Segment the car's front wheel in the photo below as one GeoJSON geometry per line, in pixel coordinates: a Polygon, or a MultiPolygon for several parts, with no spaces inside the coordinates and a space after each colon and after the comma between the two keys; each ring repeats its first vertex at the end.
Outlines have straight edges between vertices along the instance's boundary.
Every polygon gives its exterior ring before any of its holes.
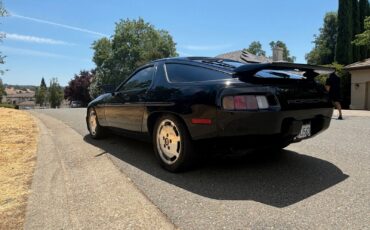
{"type": "Polygon", "coordinates": [[[162,166],[166,169],[172,172],[176,172],[183,171],[189,168],[194,165],[195,161],[195,155],[194,150],[193,143],[186,127],[178,118],[172,115],[164,115],[158,119],[155,125],[153,132],[153,139],[154,149],[157,158],[162,166]]]}
{"type": "Polygon", "coordinates": [[[104,137],[106,134],[106,129],[105,131],[104,127],[100,126],[96,112],[94,108],[90,108],[88,109],[87,120],[87,124],[89,132],[92,138],[97,139],[104,137]]]}

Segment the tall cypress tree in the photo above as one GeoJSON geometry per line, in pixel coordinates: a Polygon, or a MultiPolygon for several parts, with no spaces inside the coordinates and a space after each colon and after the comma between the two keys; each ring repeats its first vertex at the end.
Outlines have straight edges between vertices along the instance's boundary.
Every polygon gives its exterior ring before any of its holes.
{"type": "MultiPolygon", "coordinates": [[[[360,23],[359,10],[359,5],[358,0],[352,0],[352,40],[354,40],[356,35],[360,33],[361,33],[360,23]]],[[[360,49],[360,47],[353,44],[352,43],[353,57],[353,62],[357,62],[357,61],[361,60],[360,49]]]]}
{"type": "MultiPolygon", "coordinates": [[[[369,7],[370,7],[369,4],[368,0],[359,0],[359,15],[360,33],[364,32],[364,21],[365,17],[369,15],[370,12],[369,7]]],[[[366,59],[368,56],[368,51],[366,46],[360,46],[360,60],[366,59]]]]}
{"type": "Polygon", "coordinates": [[[40,84],[40,87],[48,88],[47,87],[44,79],[43,76],[40,84]]]}
{"type": "Polygon", "coordinates": [[[340,64],[346,65],[352,63],[353,59],[352,53],[353,53],[351,41],[352,41],[353,30],[352,29],[353,24],[352,21],[352,2],[347,0],[339,0],[338,19],[338,34],[337,38],[336,51],[335,60],[340,64]]]}
{"type": "MultiPolygon", "coordinates": [[[[369,16],[370,16],[370,5],[369,1],[366,1],[367,5],[367,8],[366,17],[369,16]]],[[[370,58],[370,49],[368,46],[366,58],[370,58]]]]}

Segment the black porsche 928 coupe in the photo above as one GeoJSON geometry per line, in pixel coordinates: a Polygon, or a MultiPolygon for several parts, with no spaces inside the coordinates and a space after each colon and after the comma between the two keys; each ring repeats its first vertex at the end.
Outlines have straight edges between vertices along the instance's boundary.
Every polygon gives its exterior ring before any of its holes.
{"type": "Polygon", "coordinates": [[[89,132],[93,138],[101,138],[110,130],[120,131],[126,134],[137,136],[145,136],[152,140],[155,153],[161,165],[166,169],[173,172],[184,170],[193,164],[198,154],[195,147],[200,143],[205,143],[208,149],[228,150],[269,148],[277,150],[285,147],[292,143],[311,137],[328,128],[333,111],[333,107],[322,85],[315,81],[316,75],[334,72],[329,68],[302,64],[282,63],[247,64],[225,59],[197,57],[171,58],[153,61],[139,68],[112,92],[106,93],[93,100],[88,106],[86,119],[89,132]]]}

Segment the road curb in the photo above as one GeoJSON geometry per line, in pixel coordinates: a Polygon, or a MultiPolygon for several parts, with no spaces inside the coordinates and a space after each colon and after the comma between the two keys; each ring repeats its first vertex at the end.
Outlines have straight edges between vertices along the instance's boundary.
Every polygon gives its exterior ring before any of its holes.
{"type": "Polygon", "coordinates": [[[47,115],[33,113],[39,128],[39,138],[36,167],[26,213],[25,229],[74,229],[87,228],[94,229],[98,228],[121,229],[133,228],[148,229],[172,229],[176,228],[160,210],[132,183],[130,179],[119,171],[111,162],[102,150],[83,141],[81,135],[63,123],[47,115]]]}

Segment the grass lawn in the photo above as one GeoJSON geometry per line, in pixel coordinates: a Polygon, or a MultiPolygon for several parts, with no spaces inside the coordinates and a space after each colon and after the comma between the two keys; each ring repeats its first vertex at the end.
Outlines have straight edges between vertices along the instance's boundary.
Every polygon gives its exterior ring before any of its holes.
{"type": "Polygon", "coordinates": [[[36,123],[30,114],[24,111],[6,108],[0,108],[0,229],[22,229],[24,221],[28,195],[30,192],[31,182],[36,161],[36,157],[38,130],[36,123]]]}

